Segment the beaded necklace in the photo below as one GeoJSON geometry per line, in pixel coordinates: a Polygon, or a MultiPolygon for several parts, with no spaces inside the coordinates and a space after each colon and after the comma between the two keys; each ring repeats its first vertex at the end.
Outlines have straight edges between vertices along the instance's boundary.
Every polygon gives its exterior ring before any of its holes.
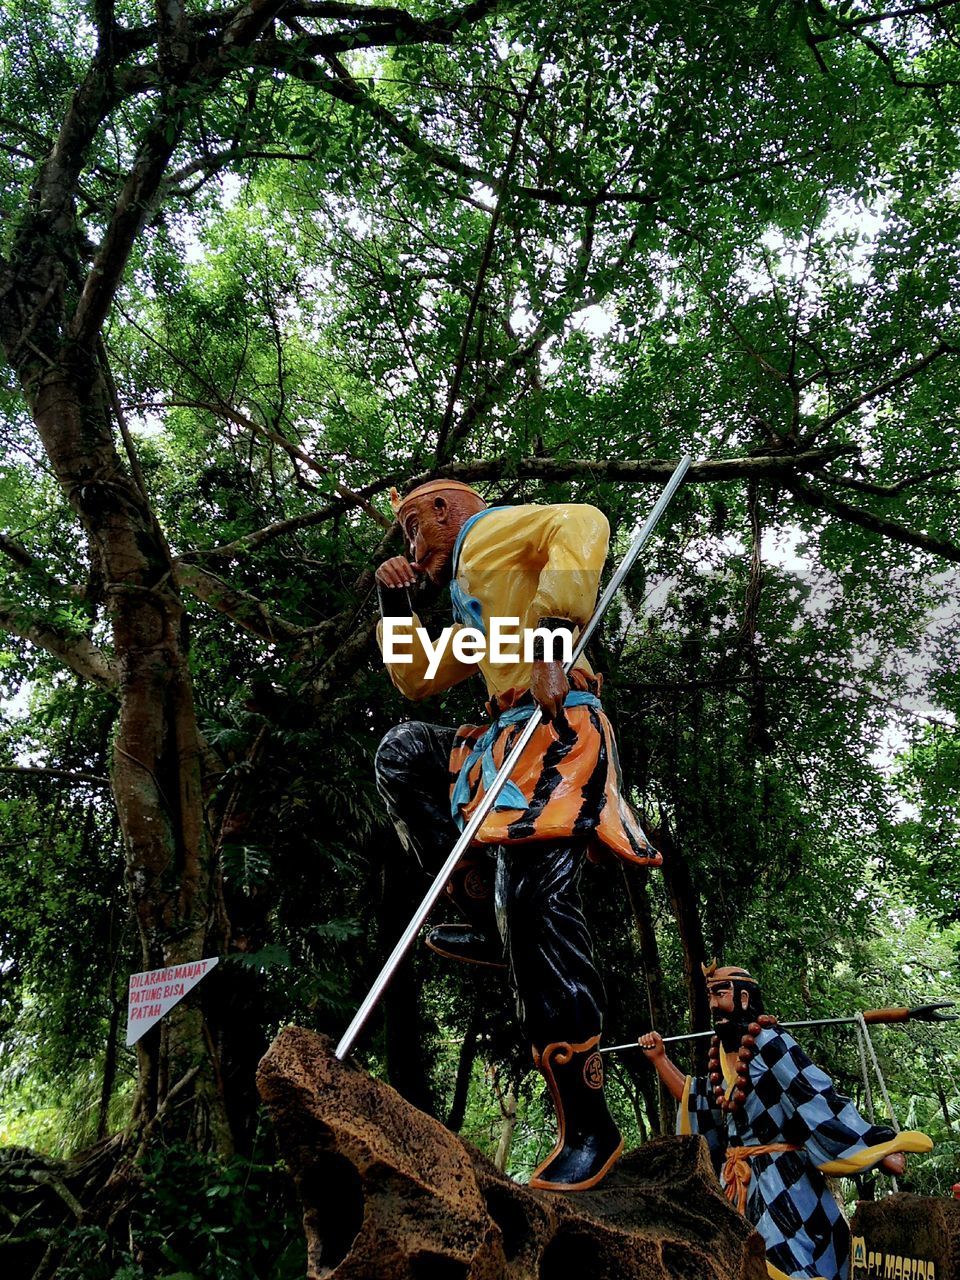
{"type": "Polygon", "coordinates": [[[708,1057],[708,1078],[713,1087],[716,1106],[726,1114],[733,1114],[743,1106],[749,1086],[749,1064],[753,1056],[757,1037],[762,1030],[776,1025],[777,1019],[774,1015],[761,1014],[756,1021],[750,1023],[741,1040],[737,1056],[736,1083],[729,1099],[726,1095],[720,1060],[720,1041],[717,1035],[712,1036],[708,1057]]]}

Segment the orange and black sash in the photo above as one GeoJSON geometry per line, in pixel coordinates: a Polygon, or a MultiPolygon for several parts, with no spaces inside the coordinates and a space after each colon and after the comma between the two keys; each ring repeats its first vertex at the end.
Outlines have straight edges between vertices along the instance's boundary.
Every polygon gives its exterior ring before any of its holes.
{"type": "MultiPolygon", "coordinates": [[[[584,837],[589,843],[589,856],[597,861],[611,854],[642,865],[661,865],[662,857],[649,842],[634,811],[622,795],[622,782],[613,731],[597,696],[602,681],[578,669],[571,673],[571,702],[565,709],[565,722],[555,725],[545,722],[537,727],[495,808],[488,814],[475,838],[477,843],[516,845],[530,842],[584,837]]],[[[535,708],[529,690],[511,690],[488,707],[496,718],[491,726],[463,726],[458,730],[449,759],[452,804],[460,824],[467,822],[535,708]]]]}

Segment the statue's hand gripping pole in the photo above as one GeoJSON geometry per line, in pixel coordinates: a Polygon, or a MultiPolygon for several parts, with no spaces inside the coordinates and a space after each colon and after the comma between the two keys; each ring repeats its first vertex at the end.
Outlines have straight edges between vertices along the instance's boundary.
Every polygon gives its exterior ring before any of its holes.
{"type": "MultiPolygon", "coordinates": [[[[525,725],[515,744],[463,830],[416,912],[392,952],[336,1048],[337,1060],[345,1059],[353,1047],[359,1034],[436,903],[461,858],[473,840],[504,785],[508,781],[524,750],[542,721],[542,713],[538,707],[525,725]]],[[[582,631],[564,668],[566,674],[574,667],[606,611],[683,480],[691,463],[690,456],[684,455],[599,600],[592,616],[582,631]]]]}

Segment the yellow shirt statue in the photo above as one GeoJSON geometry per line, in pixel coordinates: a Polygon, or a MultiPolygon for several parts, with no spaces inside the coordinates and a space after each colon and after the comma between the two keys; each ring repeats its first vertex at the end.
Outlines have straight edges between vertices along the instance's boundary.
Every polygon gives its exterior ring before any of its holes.
{"type": "MultiPolygon", "coordinates": [[[[598,509],[585,503],[489,508],[466,523],[455,548],[451,592],[460,620],[430,676],[431,657],[417,633],[420,621],[413,613],[403,654],[412,660],[386,663],[391,680],[406,697],[418,701],[443,691],[479,671],[486,683],[493,726],[461,726],[449,758],[457,820],[466,822],[484,792],[484,762],[498,770],[533,706],[530,696],[531,663],[525,660],[518,636],[514,659],[495,663],[487,647],[474,662],[461,661],[454,652],[453,637],[469,623],[490,636],[497,619],[516,619],[520,635],[546,618],[568,619],[579,627],[592,616],[609,541],[609,523],[598,509]]],[[[589,856],[596,860],[609,852],[641,865],[659,865],[662,860],[643,833],[638,818],[624,796],[614,735],[598,699],[602,680],[582,657],[570,677],[572,693],[566,707],[566,725],[540,724],[496,806],[477,833],[477,843],[507,845],[580,836],[589,837],[589,856]]],[[[383,622],[377,636],[383,650],[383,622]]]]}
{"type": "Polygon", "coordinates": [[[426,945],[451,960],[507,967],[519,1018],[557,1113],[557,1145],[530,1177],[530,1185],[548,1191],[585,1191],[601,1182],[622,1152],[622,1138],[605,1102],[603,1060],[598,1050],[605,998],[579,890],[583,858],[616,855],[638,863],[660,863],[623,795],[614,738],[599,701],[600,680],[584,660],[568,676],[563,672],[569,654],[547,654],[545,636],[531,637],[532,628],[561,635],[566,642],[593,614],[609,537],[607,521],[594,506],[571,504],[488,509],[478,492],[458,481],[430,480],[393,504],[412,555],[385,560],[377,569],[390,678],[402,692],[415,701],[445,690],[479,670],[487,685],[489,724],[452,728],[413,719],[394,726],[381,741],[375,761],[377,786],[402,843],[430,874],[440,867],[526,722],[541,711],[543,718],[446,888],[466,922],[431,928],[426,945]],[[449,585],[457,627],[444,650],[429,635],[413,633],[406,592],[420,574],[437,586],[449,585]],[[495,653],[497,633],[512,620],[513,651],[495,653]],[[404,664],[394,643],[401,619],[408,638],[404,664]],[[524,629],[530,651],[519,648],[524,629]]]}

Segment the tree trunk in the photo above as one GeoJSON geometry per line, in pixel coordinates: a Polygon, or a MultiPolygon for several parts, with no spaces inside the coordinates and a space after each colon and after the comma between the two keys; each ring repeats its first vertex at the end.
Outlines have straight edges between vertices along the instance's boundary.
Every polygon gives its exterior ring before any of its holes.
{"type": "MultiPolygon", "coordinates": [[[[188,661],[186,618],[175,584],[169,552],[152,512],[114,448],[107,393],[94,359],[73,353],[74,368],[64,361],[43,373],[31,398],[36,425],[61,485],[87,531],[94,574],[101,576],[119,675],[120,710],[112,763],[112,787],[124,841],[128,891],[140,932],[143,969],[163,968],[223,952],[226,934],[220,887],[203,818],[199,746],[188,661]]],[[[232,1148],[198,990],[181,1001],[137,1044],[140,1076],[138,1120],[152,1128],[161,1117],[165,1133],[227,1152],[232,1148]],[[176,1106],[167,1105],[176,1089],[176,1106]]]]}
{"type": "MultiPolygon", "coordinates": [[[[650,1028],[663,1032],[667,1026],[662,965],[647,890],[649,869],[623,865],[623,872],[628,898],[639,938],[650,1022],[650,1028]]],[[[649,1105],[648,1090],[643,1088],[652,1125],[658,1125],[660,1133],[672,1132],[675,1119],[675,1103],[662,1081],[657,1077],[657,1092],[659,1105],[651,1109],[649,1105]]],[[[638,1088],[642,1084],[637,1076],[638,1088]]]]}
{"type": "Polygon", "coordinates": [[[118,1039],[123,1001],[115,989],[115,975],[111,972],[110,994],[111,1008],[102,1075],[100,1099],[98,1108],[97,1141],[103,1140],[108,1137],[110,1104],[115,1084],[118,1061],[118,1039]]]}
{"type": "Polygon", "coordinates": [[[477,1055],[477,1046],[479,1026],[479,1019],[475,1016],[471,1020],[461,1045],[453,1094],[447,1119],[446,1125],[452,1132],[459,1133],[465,1118],[472,1068],[477,1055]]]}
{"type": "Polygon", "coordinates": [[[940,1069],[942,1060],[940,1054],[934,1049],[931,1054],[930,1071],[930,1077],[933,1084],[948,1133],[954,1135],[956,1131],[951,1115],[940,1069]]]}
{"type": "MultiPolygon", "coordinates": [[[[431,1078],[426,1048],[427,1032],[420,999],[420,983],[415,972],[416,957],[410,954],[398,968],[382,1000],[385,1028],[386,1065],[389,1082],[408,1101],[431,1116],[437,1116],[437,1103],[431,1078]]],[[[416,909],[417,901],[411,901],[410,880],[404,865],[407,856],[396,843],[384,863],[380,927],[380,955],[388,955],[416,909]]]]}
{"type": "Polygon", "coordinates": [[[516,1124],[517,1102],[514,1083],[510,1081],[505,1095],[498,1094],[502,1117],[500,1135],[494,1161],[495,1167],[501,1172],[505,1172],[512,1148],[516,1124]]]}
{"type": "MultiPolygon", "coordinates": [[[[688,866],[665,821],[657,833],[657,843],[664,856],[662,872],[682,948],[685,985],[692,1029],[697,1031],[710,1029],[711,1019],[701,965],[707,958],[698,897],[688,866]]],[[[699,1070],[706,1066],[706,1041],[693,1041],[693,1055],[699,1070]]]]}
{"type": "MultiPolygon", "coordinates": [[[[609,1066],[609,1075],[617,1081],[629,1099],[637,1126],[641,1146],[649,1140],[651,1133],[659,1131],[659,1122],[653,1090],[644,1091],[640,1080],[649,1073],[637,1069],[636,1065],[620,1062],[609,1066]]],[[[638,1055],[630,1054],[631,1058],[638,1055]]]]}

